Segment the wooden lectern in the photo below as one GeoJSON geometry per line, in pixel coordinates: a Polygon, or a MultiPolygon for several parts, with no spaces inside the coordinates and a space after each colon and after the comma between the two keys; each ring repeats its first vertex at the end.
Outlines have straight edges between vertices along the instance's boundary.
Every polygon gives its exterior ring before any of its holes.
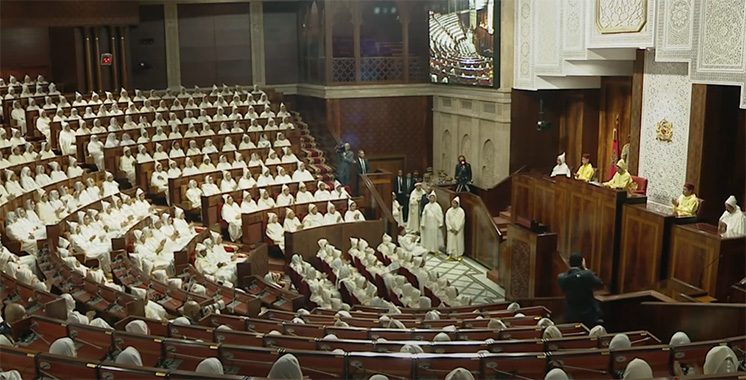
{"type": "Polygon", "coordinates": [[[618,276],[617,281],[619,293],[653,289],[660,280],[666,279],[670,236],[672,225],[679,224],[692,223],[696,222],[696,217],[680,217],[673,213],[672,207],[648,203],[646,204],[625,204],[623,208],[622,223],[622,229],[618,276]]]}
{"type": "Polygon", "coordinates": [[[561,260],[557,251],[557,233],[537,233],[517,224],[509,224],[508,229],[506,249],[500,250],[498,267],[499,273],[498,283],[505,289],[505,295],[507,299],[531,298],[558,295],[557,274],[563,270],[558,266],[552,264],[557,260],[561,260]]]}
{"type": "Polygon", "coordinates": [[[673,226],[671,234],[669,277],[676,279],[707,291],[709,295],[723,301],[727,299],[730,287],[745,277],[746,259],[746,236],[731,238],[722,238],[717,230],[717,226],[704,223],[697,223],[693,224],[673,226]]]}

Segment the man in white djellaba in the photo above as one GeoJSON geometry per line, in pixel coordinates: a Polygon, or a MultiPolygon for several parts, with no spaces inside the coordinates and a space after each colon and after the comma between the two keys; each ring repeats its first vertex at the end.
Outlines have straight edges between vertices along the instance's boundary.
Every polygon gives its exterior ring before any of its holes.
{"type": "Polygon", "coordinates": [[[442,230],[444,223],[444,214],[442,208],[437,202],[437,196],[433,190],[428,196],[429,202],[424,208],[421,218],[420,225],[421,229],[421,245],[430,252],[439,252],[443,246],[443,234],[442,230]]]}
{"type": "Polygon", "coordinates": [[[447,240],[446,252],[451,260],[461,260],[464,253],[464,237],[465,215],[464,209],[460,207],[460,197],[455,197],[451,202],[451,208],[449,208],[445,215],[445,222],[447,234],[447,240]]]}
{"type": "Polygon", "coordinates": [[[419,211],[420,207],[420,202],[422,198],[426,193],[422,188],[422,184],[418,182],[415,185],[415,189],[411,193],[409,199],[409,204],[408,217],[406,227],[406,231],[409,233],[415,233],[420,230],[420,215],[419,211]]]}

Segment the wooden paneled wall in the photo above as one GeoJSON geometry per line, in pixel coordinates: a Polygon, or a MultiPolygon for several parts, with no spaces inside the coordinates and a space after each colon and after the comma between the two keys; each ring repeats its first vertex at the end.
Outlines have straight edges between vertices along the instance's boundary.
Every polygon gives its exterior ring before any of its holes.
{"type": "Polygon", "coordinates": [[[164,9],[162,4],[148,4],[139,6],[140,14],[140,22],[129,29],[129,44],[131,87],[140,89],[151,88],[167,88],[164,9]]]}
{"type": "Polygon", "coordinates": [[[405,157],[405,170],[417,170],[421,171],[431,165],[432,149],[432,98],[427,96],[412,96],[406,97],[355,98],[351,99],[326,99],[327,127],[333,136],[343,142],[349,142],[355,150],[363,148],[370,159],[400,156],[405,157]]]}
{"type": "Polygon", "coordinates": [[[511,102],[511,132],[510,155],[510,172],[514,171],[525,165],[529,168],[549,172],[554,165],[558,154],[566,152],[568,165],[574,170],[579,165],[582,153],[590,153],[592,162],[596,166],[599,137],[599,90],[569,90],[533,91],[513,90],[511,102]],[[539,119],[539,100],[543,100],[544,119],[552,123],[552,128],[539,132],[536,126],[539,119]]]}
{"type": "Polygon", "coordinates": [[[138,23],[138,1],[116,0],[99,1],[95,0],[69,1],[44,0],[42,1],[0,1],[0,23],[3,29],[16,26],[31,27],[69,27],[78,26],[129,25],[138,23]]]}
{"type": "Polygon", "coordinates": [[[695,185],[695,192],[705,201],[701,215],[705,222],[716,223],[724,208],[723,203],[729,195],[735,195],[743,208],[746,198],[746,110],[739,108],[739,88],[734,86],[722,86],[694,84],[692,90],[692,103],[691,108],[687,170],[687,180],[695,185]]]}
{"type": "Polygon", "coordinates": [[[266,83],[274,84],[297,83],[299,67],[298,62],[298,22],[297,18],[298,4],[294,2],[263,2],[265,63],[266,67],[266,83]]]}
{"type": "Polygon", "coordinates": [[[603,77],[600,92],[598,136],[598,164],[600,180],[608,180],[611,165],[617,161],[612,155],[612,146],[614,135],[614,129],[616,128],[619,141],[619,151],[629,141],[632,101],[632,77],[603,77]]]}
{"type": "Polygon", "coordinates": [[[249,3],[178,4],[180,61],[181,65],[181,82],[185,87],[202,86],[209,86],[216,84],[252,83],[252,74],[249,3]]]}
{"type": "Polygon", "coordinates": [[[6,80],[11,75],[16,76],[20,82],[23,80],[23,75],[27,74],[32,76],[40,74],[50,78],[50,36],[48,28],[42,27],[7,27],[3,26],[0,30],[0,76],[6,80]]]}

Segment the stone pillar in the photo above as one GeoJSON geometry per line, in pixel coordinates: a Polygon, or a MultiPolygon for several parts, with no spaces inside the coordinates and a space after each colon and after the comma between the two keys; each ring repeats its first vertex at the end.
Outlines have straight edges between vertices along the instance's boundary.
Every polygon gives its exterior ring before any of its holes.
{"type": "Polygon", "coordinates": [[[500,29],[500,59],[499,66],[494,69],[499,70],[500,76],[500,80],[499,87],[507,91],[512,89],[514,81],[514,54],[515,48],[514,44],[515,32],[515,0],[501,0],[498,4],[500,7],[500,20],[495,20],[499,23],[495,27],[500,29]]]}
{"type": "Polygon", "coordinates": [[[352,15],[353,33],[353,48],[355,67],[355,82],[361,82],[361,36],[362,14],[361,4],[357,3],[350,3],[350,11],[352,15]]]}
{"type": "Polygon", "coordinates": [[[178,10],[176,2],[165,2],[164,6],[166,57],[167,82],[169,88],[175,89],[181,86],[180,59],[178,20],[178,10]]]}
{"type": "Polygon", "coordinates": [[[252,78],[253,84],[263,85],[266,83],[265,62],[264,36],[263,15],[263,4],[262,0],[252,0],[250,3],[250,10],[251,54],[252,78]]]}

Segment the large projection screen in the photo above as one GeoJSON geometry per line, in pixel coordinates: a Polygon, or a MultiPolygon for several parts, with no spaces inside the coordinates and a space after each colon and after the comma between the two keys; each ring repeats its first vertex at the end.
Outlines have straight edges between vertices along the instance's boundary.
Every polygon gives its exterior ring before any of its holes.
{"type": "Polygon", "coordinates": [[[440,11],[430,11],[429,16],[430,64],[430,80],[434,83],[490,87],[494,87],[494,59],[496,50],[495,27],[495,0],[459,0],[448,3],[448,9],[440,11]]]}

